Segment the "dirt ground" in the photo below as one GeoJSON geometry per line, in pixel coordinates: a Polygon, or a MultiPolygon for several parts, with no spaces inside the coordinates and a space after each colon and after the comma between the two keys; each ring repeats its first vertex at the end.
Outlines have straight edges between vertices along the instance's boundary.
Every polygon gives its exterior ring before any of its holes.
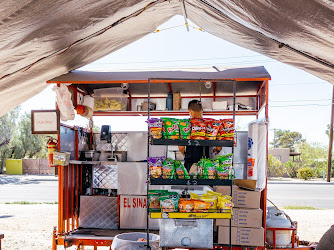
{"type": "MultiPolygon", "coordinates": [[[[4,233],[5,237],[2,242],[2,249],[7,250],[42,250],[51,249],[52,237],[52,227],[57,225],[57,205],[40,204],[36,205],[24,205],[0,204],[0,233],[4,233]]],[[[334,210],[285,210],[288,215],[294,220],[298,221],[299,228],[298,233],[301,240],[318,241],[323,234],[334,222],[334,210]]],[[[63,247],[58,247],[58,249],[63,249],[63,247]]],[[[72,247],[68,249],[77,249],[72,247]]]]}

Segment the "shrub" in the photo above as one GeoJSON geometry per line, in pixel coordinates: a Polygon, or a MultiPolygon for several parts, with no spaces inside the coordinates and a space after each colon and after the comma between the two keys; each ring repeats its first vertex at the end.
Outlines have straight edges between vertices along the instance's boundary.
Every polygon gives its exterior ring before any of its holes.
{"type": "Polygon", "coordinates": [[[314,177],[320,178],[324,178],[323,177],[324,170],[327,174],[327,167],[323,166],[316,166],[314,169],[314,177]]]}
{"type": "Polygon", "coordinates": [[[308,180],[312,178],[314,174],[313,170],[311,168],[307,167],[304,167],[302,168],[297,171],[298,173],[297,172],[297,177],[300,179],[308,180]]]}
{"type": "Polygon", "coordinates": [[[276,158],[272,155],[269,155],[268,158],[268,176],[277,177],[282,177],[285,171],[283,166],[282,165],[281,161],[276,158]]]}
{"type": "Polygon", "coordinates": [[[297,177],[297,172],[299,168],[300,170],[300,164],[299,164],[295,162],[293,162],[289,160],[290,161],[287,161],[284,165],[285,168],[288,174],[291,178],[293,178],[297,177]]]}

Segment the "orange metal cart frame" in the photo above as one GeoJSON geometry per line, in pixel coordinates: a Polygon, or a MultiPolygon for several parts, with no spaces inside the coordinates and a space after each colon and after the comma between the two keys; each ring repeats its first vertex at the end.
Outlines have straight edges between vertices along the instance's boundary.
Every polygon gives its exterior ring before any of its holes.
{"type": "MultiPolygon", "coordinates": [[[[112,238],[104,237],[92,238],[76,237],[69,237],[71,233],[76,231],[79,226],[78,222],[79,214],[79,196],[83,194],[82,185],[82,164],[70,164],[67,166],[58,166],[59,185],[58,222],[58,227],[53,229],[53,238],[52,249],[56,250],[58,244],[67,247],[72,245],[79,246],[93,246],[95,250],[99,246],[111,246],[112,238]]],[[[259,114],[264,111],[265,118],[268,119],[269,115],[268,95],[269,83],[270,78],[237,78],[233,79],[210,79],[213,83],[213,96],[201,96],[203,98],[210,98],[231,97],[233,96],[220,96],[215,94],[216,82],[230,80],[239,82],[248,81],[259,81],[259,83],[256,95],[248,96],[236,95],[236,97],[256,97],[256,110],[235,111],[236,115],[254,115],[258,118],[259,114]]],[[[140,80],[137,81],[133,80],[129,81],[125,80],[109,81],[91,81],[87,82],[81,81],[57,81],[51,80],[46,83],[54,83],[59,84],[70,83],[73,84],[68,87],[76,93],[80,93],[86,95],[91,95],[84,84],[106,84],[135,83],[141,84],[149,82],[140,80]],[[78,84],[84,87],[85,90],[78,89],[78,84]]],[[[138,111],[113,111],[111,112],[94,112],[94,116],[133,116],[146,115],[148,112],[138,111]]],[[[164,83],[169,84],[169,89],[171,83],[196,82],[203,82],[207,80],[201,80],[159,79],[150,79],[150,83],[164,83]]],[[[150,111],[151,116],[171,115],[175,116],[179,115],[183,116],[188,115],[188,112],[170,111],[150,111]]],[[[266,187],[261,193],[261,210],[266,211],[267,203],[267,182],[266,187]]],[[[72,127],[61,124],[75,131],[75,157],[78,161],[78,128],[72,127]]],[[[232,115],[232,111],[205,111],[203,115],[232,115]]],[[[295,229],[288,229],[293,231],[293,248],[289,249],[310,250],[314,248],[309,247],[298,247],[298,240],[296,243],[297,247],[295,247],[295,229]]],[[[266,212],[263,212],[263,218],[264,238],[265,239],[266,230],[273,230],[275,235],[276,230],[284,230],[275,228],[266,228],[266,212]]],[[[131,99],[141,98],[145,100],[145,97],[131,97],[131,94],[128,98],[131,106],[131,99]]],[[[229,249],[225,246],[214,246],[214,249],[229,249]]],[[[233,250],[245,249],[246,248],[241,246],[234,246],[233,250]]],[[[200,96],[187,96],[182,98],[199,98],[200,96]]],[[[264,247],[260,247],[256,248],[252,247],[246,249],[267,249],[264,247]]],[[[151,98],[167,98],[159,96],[151,98]]],[[[268,132],[267,134],[267,147],[268,145],[268,132]]],[[[59,136],[57,141],[61,142],[59,136]]],[[[57,146],[60,147],[60,142],[57,146]]]]}

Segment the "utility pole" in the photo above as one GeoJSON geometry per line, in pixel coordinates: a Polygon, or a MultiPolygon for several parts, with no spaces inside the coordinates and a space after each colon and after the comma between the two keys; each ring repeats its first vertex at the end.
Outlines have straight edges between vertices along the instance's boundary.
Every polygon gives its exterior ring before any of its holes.
{"type": "Polygon", "coordinates": [[[274,148],[276,148],[276,128],[274,128],[274,148]]]}
{"type": "Polygon", "coordinates": [[[327,175],[327,182],[330,182],[331,170],[332,151],[333,139],[333,128],[334,110],[334,84],[333,86],[332,102],[331,111],[330,129],[329,134],[329,141],[328,158],[327,175]]]}

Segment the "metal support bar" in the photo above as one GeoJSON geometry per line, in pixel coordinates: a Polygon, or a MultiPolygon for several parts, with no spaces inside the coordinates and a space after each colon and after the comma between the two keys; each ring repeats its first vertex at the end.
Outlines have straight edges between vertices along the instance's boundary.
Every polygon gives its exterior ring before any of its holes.
{"type": "Polygon", "coordinates": [[[187,31],[189,32],[189,29],[188,24],[186,11],[185,6],[184,0],[182,0],[181,3],[182,11],[184,18],[187,31]]]}

